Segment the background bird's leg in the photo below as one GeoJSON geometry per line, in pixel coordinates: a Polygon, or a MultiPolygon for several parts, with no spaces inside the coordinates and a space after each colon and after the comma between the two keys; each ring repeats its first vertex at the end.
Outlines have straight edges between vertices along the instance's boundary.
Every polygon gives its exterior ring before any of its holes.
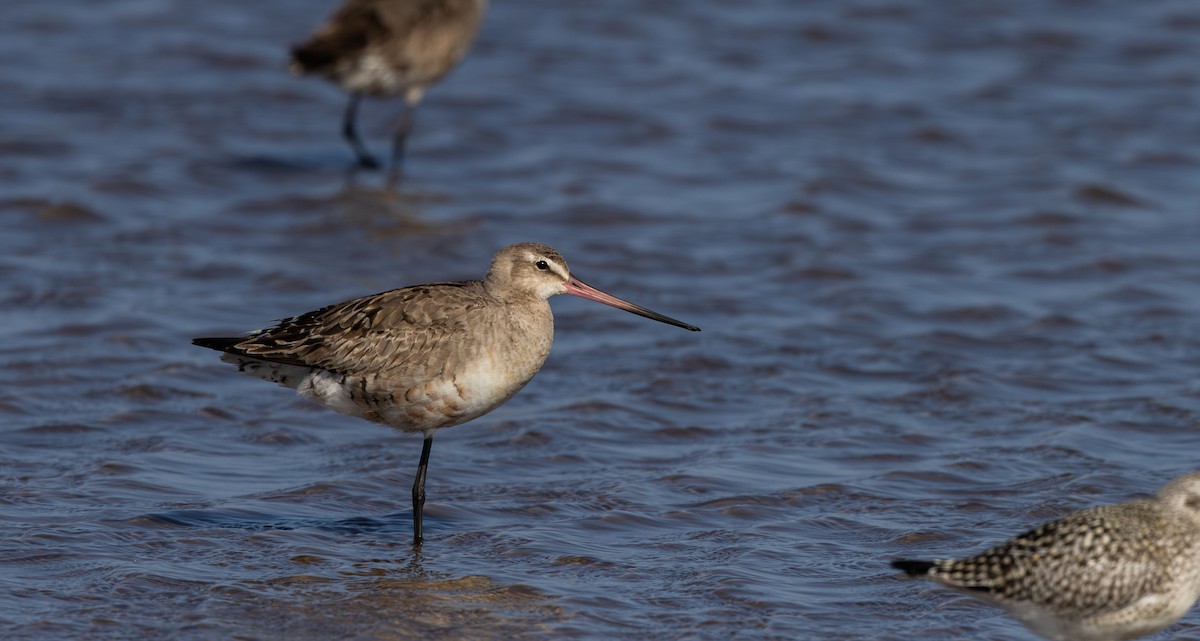
{"type": "Polygon", "coordinates": [[[342,132],[343,136],[355,152],[359,165],[364,168],[373,169],[378,168],[379,164],[369,153],[357,135],[356,126],[356,119],[358,107],[362,94],[351,93],[344,116],[342,132]]]}
{"type": "Polygon", "coordinates": [[[397,122],[393,140],[393,144],[390,173],[394,178],[399,176],[402,172],[402,167],[404,159],[406,142],[413,123],[416,105],[406,102],[404,108],[397,122]]]}
{"type": "Polygon", "coordinates": [[[425,500],[425,483],[429,457],[432,443],[432,433],[425,436],[418,469],[412,490],[414,534],[414,545],[420,545],[423,540],[423,529],[422,525],[423,507],[425,500]]]}

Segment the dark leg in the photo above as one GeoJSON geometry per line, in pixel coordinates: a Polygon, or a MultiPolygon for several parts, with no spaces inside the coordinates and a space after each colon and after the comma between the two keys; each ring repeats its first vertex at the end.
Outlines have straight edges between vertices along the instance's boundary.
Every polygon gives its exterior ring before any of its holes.
{"type": "Polygon", "coordinates": [[[390,172],[393,178],[398,177],[402,172],[402,167],[404,159],[406,140],[413,123],[415,112],[415,105],[410,105],[406,103],[403,111],[397,123],[393,141],[392,155],[392,159],[390,172]]]}
{"type": "Polygon", "coordinates": [[[425,500],[425,482],[428,463],[432,442],[432,433],[425,437],[419,465],[412,491],[414,532],[414,546],[420,546],[423,540],[423,530],[422,526],[423,508],[425,500]]]}
{"type": "Polygon", "coordinates": [[[362,95],[352,92],[344,116],[342,132],[344,137],[355,152],[359,165],[364,168],[373,169],[378,168],[379,164],[369,153],[357,135],[355,123],[358,106],[362,95]]]}

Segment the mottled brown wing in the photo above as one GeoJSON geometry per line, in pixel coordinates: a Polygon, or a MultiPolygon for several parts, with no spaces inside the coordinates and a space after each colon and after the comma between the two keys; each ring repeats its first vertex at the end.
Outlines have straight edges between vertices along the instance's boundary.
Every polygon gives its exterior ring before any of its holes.
{"type": "Polygon", "coordinates": [[[216,347],[226,352],[248,356],[267,361],[318,368],[344,374],[366,371],[381,374],[404,369],[414,374],[440,359],[435,357],[437,351],[455,340],[454,336],[468,331],[467,320],[473,311],[484,306],[482,284],[477,281],[412,286],[351,300],[283,320],[273,327],[257,331],[235,344],[216,347]]]}

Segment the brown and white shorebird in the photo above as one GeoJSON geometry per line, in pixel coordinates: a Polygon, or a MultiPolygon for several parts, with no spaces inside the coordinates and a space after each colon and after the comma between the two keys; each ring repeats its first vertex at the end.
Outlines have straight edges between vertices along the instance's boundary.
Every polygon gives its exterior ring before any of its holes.
{"type": "Polygon", "coordinates": [[[278,325],[235,338],[195,338],[193,344],[225,352],[220,359],[238,366],[240,372],[297,389],[298,394],[337,411],[410,432],[424,433],[424,443],[412,493],[415,544],[421,544],[426,473],[433,435],[439,429],[458,425],[486,414],[511,398],[538,372],[550,350],[553,338],[553,317],[547,298],[568,293],[696,332],[698,328],[602,292],[574,278],[561,254],[546,245],[526,242],[508,246],[497,253],[484,280],[414,285],[348,301],[279,321],[278,325]]]}
{"type": "Polygon", "coordinates": [[[415,109],[427,90],[457,65],[467,52],[478,30],[486,8],[487,0],[347,0],[314,35],[311,40],[292,49],[290,68],[295,74],[324,76],[350,93],[343,121],[343,135],[354,151],[361,166],[371,168],[379,166],[358,137],[355,124],[358,105],[363,95],[378,96],[402,95],[405,105],[395,129],[392,153],[392,170],[398,172],[403,160],[405,142],[412,125],[415,109]]]}
{"type": "Polygon", "coordinates": [[[1136,638],[1162,630],[1182,617],[1200,597],[1200,471],[1173,480],[1158,491],[1155,498],[1086,509],[1045,524],[975,556],[959,560],[919,561],[898,559],[892,565],[912,576],[923,576],[1004,609],[1037,634],[1056,641],[1116,641],[1136,638]]]}

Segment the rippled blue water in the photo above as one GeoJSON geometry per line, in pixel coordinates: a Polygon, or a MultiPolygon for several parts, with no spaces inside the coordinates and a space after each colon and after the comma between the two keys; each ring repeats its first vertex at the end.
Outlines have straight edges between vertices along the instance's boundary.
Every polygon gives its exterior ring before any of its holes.
{"type": "MultiPolygon", "coordinates": [[[[472,55],[420,107],[403,188],[389,193],[378,174],[348,174],[351,157],[337,133],[344,97],[332,86],[286,75],[283,53],[332,10],[329,2],[13,2],[0,19],[0,276],[4,281],[0,349],[0,622],[5,638],[478,639],[542,638],[1029,639],[1029,634],[996,609],[892,575],[892,557],[966,553],[1069,510],[1151,491],[1172,475],[1199,468],[1200,222],[1200,9],[1193,2],[658,2],[626,0],[589,4],[496,0],[472,55]],[[245,331],[328,303],[416,282],[481,277],[494,250],[522,239],[555,245],[584,281],[705,328],[695,335],[579,300],[554,300],[559,338],[545,368],[519,396],[490,416],[437,435],[429,475],[426,546],[411,551],[408,495],[420,440],[303,403],[286,390],[244,377],[189,343],[190,337],[245,331]]],[[[397,105],[377,101],[364,111],[368,143],[382,151],[397,105]]],[[[1194,612],[1167,634],[1200,639],[1194,612]]]]}

